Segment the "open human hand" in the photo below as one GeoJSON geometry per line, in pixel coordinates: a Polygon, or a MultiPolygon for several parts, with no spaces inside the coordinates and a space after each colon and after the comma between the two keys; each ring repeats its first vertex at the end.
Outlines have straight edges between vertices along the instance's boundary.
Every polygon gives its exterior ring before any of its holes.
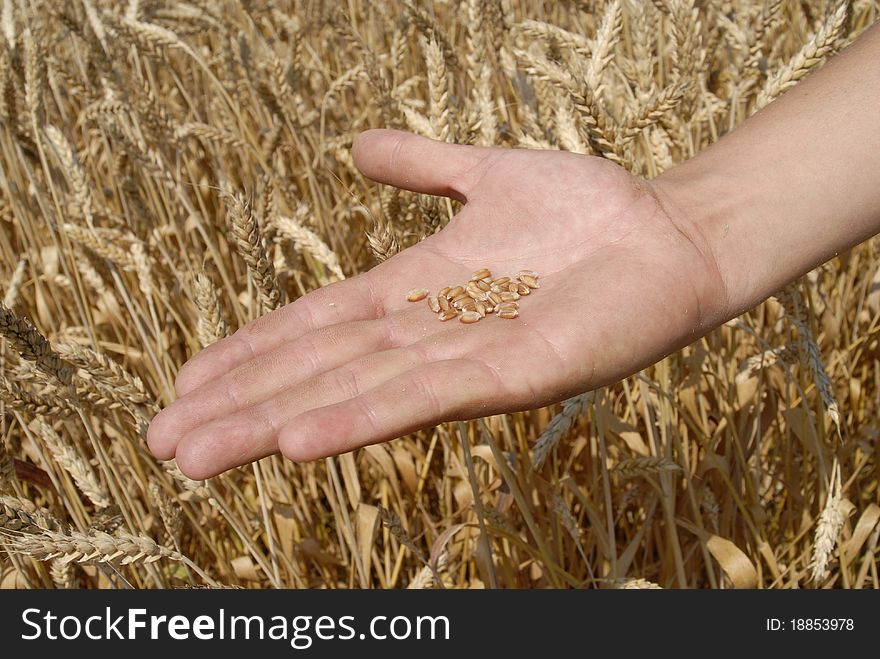
{"type": "Polygon", "coordinates": [[[534,408],[619,380],[693,340],[724,319],[725,285],[704,237],[657,184],[638,179],[606,160],[569,153],[450,145],[396,131],[374,130],[360,135],[354,146],[355,163],[368,178],[411,190],[456,198],[466,204],[444,229],[360,276],[319,289],[249,324],[190,359],[177,376],[178,399],[153,420],[147,437],[151,451],[160,459],[176,458],[181,471],[193,478],[204,478],[277,452],[299,462],[334,455],[443,422],[534,408]],[[509,321],[492,316],[474,324],[438,320],[425,303],[407,303],[406,293],[417,286],[433,290],[462,282],[483,266],[502,277],[528,268],[539,273],[541,288],[521,301],[519,317],[509,321]]]}

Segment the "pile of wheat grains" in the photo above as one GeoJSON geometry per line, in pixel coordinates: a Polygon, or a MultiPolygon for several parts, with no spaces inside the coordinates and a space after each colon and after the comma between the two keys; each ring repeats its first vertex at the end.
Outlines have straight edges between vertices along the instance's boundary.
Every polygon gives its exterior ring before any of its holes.
{"type": "Polygon", "coordinates": [[[519,314],[519,299],[530,294],[534,290],[540,288],[538,281],[539,276],[536,272],[529,270],[519,271],[515,277],[505,276],[494,278],[490,270],[485,267],[473,272],[469,281],[461,285],[450,285],[440,289],[436,295],[429,295],[428,289],[418,288],[410,290],[406,297],[409,302],[416,302],[427,299],[428,306],[432,312],[436,313],[440,321],[446,321],[458,317],[463,324],[474,324],[492,313],[503,319],[516,319],[519,314]]]}

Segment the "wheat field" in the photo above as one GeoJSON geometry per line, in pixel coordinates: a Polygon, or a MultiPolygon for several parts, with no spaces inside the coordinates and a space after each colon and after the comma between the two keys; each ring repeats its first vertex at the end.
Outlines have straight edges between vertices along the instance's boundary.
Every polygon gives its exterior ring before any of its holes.
{"type": "Polygon", "coordinates": [[[588,0],[350,1],[259,0],[2,0],[0,10],[0,583],[4,587],[487,588],[877,588],[880,522],[880,262],[875,239],[824,265],[764,304],[624,382],[541,409],[445,425],[326,460],[296,465],[275,456],[200,483],[150,456],[144,439],[151,416],[174,399],[174,376],[188,357],[256,317],[326,284],[359,274],[445,226],[458,204],[374,184],[357,173],[350,152],[353,137],[368,127],[396,127],[450,142],[570,151],[603,156],[648,179],[692,156],[798,82],[880,17],[876,0],[588,0]]]}

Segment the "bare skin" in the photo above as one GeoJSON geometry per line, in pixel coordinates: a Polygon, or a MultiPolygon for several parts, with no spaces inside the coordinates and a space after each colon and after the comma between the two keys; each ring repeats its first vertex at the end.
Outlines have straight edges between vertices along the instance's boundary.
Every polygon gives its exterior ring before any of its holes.
{"type": "Polygon", "coordinates": [[[160,460],[175,457],[187,476],[203,478],[277,452],[299,462],[340,453],[442,422],[533,408],[619,380],[690,342],[834,254],[880,230],[880,188],[872,179],[880,164],[880,136],[874,112],[880,92],[880,33],[874,27],[852,48],[700,156],[648,183],[601,159],[565,153],[453,146],[394,131],[367,131],[354,144],[355,163],[370,179],[412,190],[455,198],[467,204],[444,230],[364,274],[314,292],[254,322],[194,357],[177,376],[178,399],[154,419],[148,434],[149,447],[160,460]],[[519,319],[490,318],[473,325],[438,321],[424,303],[407,303],[404,295],[415,286],[433,290],[466,280],[471,272],[485,266],[500,276],[527,268],[541,273],[541,288],[522,301],[519,319]],[[833,115],[834,121],[815,120],[816,104],[833,115]],[[853,101],[865,107],[850,112],[853,101]]]}

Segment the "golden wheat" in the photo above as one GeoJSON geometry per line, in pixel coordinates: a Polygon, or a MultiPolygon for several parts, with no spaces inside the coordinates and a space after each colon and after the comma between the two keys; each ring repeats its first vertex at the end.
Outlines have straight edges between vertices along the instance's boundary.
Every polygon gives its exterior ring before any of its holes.
{"type": "MultiPolygon", "coordinates": [[[[807,76],[880,16],[878,1],[803,3],[748,0],[602,0],[581,3],[493,0],[486,2],[215,3],[199,0],[143,2],[21,3],[3,0],[0,15],[0,353],[0,581],[36,587],[111,587],[121,578],[137,588],[213,585],[260,587],[730,587],[745,560],[760,587],[879,587],[876,571],[877,440],[880,297],[876,240],[861,246],[736,320],[621,383],[546,408],[433,428],[328,461],[297,465],[274,457],[204,482],[188,480],[172,462],[158,464],[145,448],[144,430],[155,411],[174,400],[174,377],[188,358],[256,317],[334,281],[355,276],[446,226],[459,204],[371,183],[356,173],[350,147],[360,130],[380,126],[406,128],[450,142],[568,150],[603,157],[649,178],[696,154],[807,76]]],[[[540,299],[540,277],[526,270],[506,280],[479,268],[464,286],[449,286],[422,303],[441,320],[514,318],[540,299]]]]}

